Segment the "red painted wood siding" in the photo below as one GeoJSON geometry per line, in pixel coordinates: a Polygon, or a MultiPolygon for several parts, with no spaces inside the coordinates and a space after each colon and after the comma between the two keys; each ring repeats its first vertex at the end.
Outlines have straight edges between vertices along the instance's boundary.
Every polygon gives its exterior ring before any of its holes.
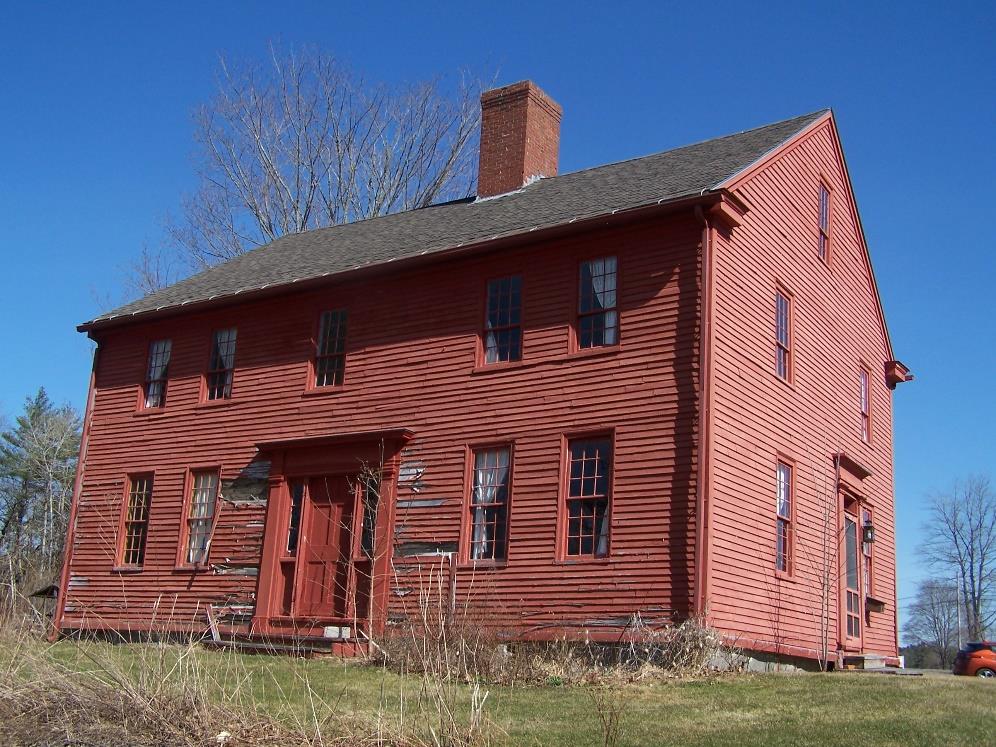
{"type": "MultiPolygon", "coordinates": [[[[874,290],[832,124],[827,121],[732,190],[751,208],[731,237],[716,237],[715,264],[711,565],[709,607],[712,623],[741,637],[744,646],[755,640],[772,648],[800,647],[814,652],[819,644],[820,499],[834,494],[833,453],[842,450],[873,471],[862,486],[874,511],[877,539],[874,545],[875,596],[888,602],[884,613],[872,613],[863,644],[866,651],[895,655],[895,574],[892,447],[892,401],[882,373],[889,354],[874,290]],[[782,579],[775,574],[775,470],[779,455],[794,461],[796,486],[794,578],[782,579]],[[793,294],[793,378],[789,385],[775,375],[775,291],[779,283],[793,294]],[[832,223],[829,267],[818,257],[818,198],[821,176],[832,192],[832,223]],[[863,363],[871,370],[872,440],[866,445],[861,437],[859,374],[863,363]]],[[[831,652],[838,640],[837,587],[831,601],[831,652]]]]}
{"type": "MultiPolygon", "coordinates": [[[[396,522],[398,547],[419,541],[446,549],[459,540],[467,489],[466,452],[474,443],[515,443],[508,564],[500,569],[459,571],[458,594],[473,593],[503,627],[536,633],[601,623],[639,611],[658,618],[689,613],[695,508],[699,229],[690,213],[390,274],[329,284],[325,289],[130,325],[101,334],[92,424],[79,501],[63,627],[143,627],[149,624],[204,628],[204,604],[253,604],[255,576],[174,570],[187,470],[219,466],[223,480],[233,480],[253,459],[257,442],[313,435],[405,427],[415,432],[401,465],[424,467],[417,494],[402,480],[396,522]],[[612,430],[615,440],[611,558],[573,563],[555,561],[564,434],[612,430]],[[579,260],[609,255],[618,256],[621,344],[617,349],[568,354],[569,324],[574,320],[579,260]],[[523,361],[518,364],[475,370],[486,279],[515,273],[523,275],[523,361]],[[145,566],[141,573],[112,572],[117,526],[127,473],[155,472],[145,566]],[[349,310],[345,385],[332,392],[305,393],[318,313],[335,308],[349,310]],[[212,330],[238,328],[232,399],[200,404],[212,330]],[[149,340],[172,339],[167,404],[163,412],[137,412],[149,340]]],[[[265,508],[222,502],[209,560],[250,574],[258,566],[265,508]]],[[[419,586],[408,559],[399,558],[391,597],[392,615],[403,614],[406,589],[419,586]]]]}

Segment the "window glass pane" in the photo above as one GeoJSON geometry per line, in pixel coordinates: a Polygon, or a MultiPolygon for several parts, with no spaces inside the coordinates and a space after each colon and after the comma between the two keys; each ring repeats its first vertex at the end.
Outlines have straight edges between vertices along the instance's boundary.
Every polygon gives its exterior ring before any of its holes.
{"type": "Polygon", "coordinates": [[[487,301],[484,338],[485,358],[486,363],[491,363],[521,359],[521,279],[518,275],[489,281],[487,291],[487,301]]]}
{"type": "Polygon", "coordinates": [[[470,555],[471,559],[505,559],[507,552],[507,515],[510,475],[510,450],[506,448],[497,448],[474,451],[474,479],[471,510],[472,529],[470,555]]]}
{"type": "Polygon", "coordinates": [[[160,340],[153,342],[150,346],[146,380],[146,388],[145,407],[162,407],[165,403],[165,394],[171,348],[171,340],[160,340]]]}
{"type": "Polygon", "coordinates": [[[609,528],[609,496],[611,476],[611,440],[601,439],[580,439],[569,442],[570,461],[567,504],[566,551],[568,555],[581,556],[602,556],[608,554],[609,528]]]}
{"type": "Polygon", "coordinates": [[[857,539],[856,532],[856,524],[851,518],[845,518],[845,541],[846,563],[846,584],[849,589],[858,589],[857,539]]]}
{"type": "Polygon", "coordinates": [[[301,513],[304,495],[304,487],[303,483],[293,483],[291,486],[291,504],[288,528],[287,544],[286,549],[288,554],[292,555],[296,553],[300,528],[301,513]]]}

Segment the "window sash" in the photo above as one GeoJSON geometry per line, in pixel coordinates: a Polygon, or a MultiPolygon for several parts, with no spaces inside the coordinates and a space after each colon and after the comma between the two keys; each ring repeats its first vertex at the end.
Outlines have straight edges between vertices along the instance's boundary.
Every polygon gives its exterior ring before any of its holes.
{"type": "Polygon", "coordinates": [[[186,520],[187,528],[184,556],[186,564],[195,565],[204,564],[207,560],[211,535],[216,509],[218,490],[218,472],[202,472],[194,474],[192,487],[186,520]]]}
{"type": "Polygon", "coordinates": [[[315,387],[342,385],[344,379],[345,357],[345,344],[347,329],[347,312],[343,310],[332,310],[323,312],[320,319],[318,340],[316,346],[315,369],[315,387]]]}
{"type": "Polygon", "coordinates": [[[610,536],[610,503],[612,456],[612,441],[606,438],[573,439],[569,444],[568,490],[566,504],[565,554],[569,557],[604,557],[608,555],[610,536]]]}
{"type": "Polygon", "coordinates": [[[380,485],[374,477],[365,477],[361,482],[362,498],[362,520],[360,542],[360,553],[367,558],[373,558],[375,550],[377,513],[379,504],[380,485]]]}
{"type": "Polygon", "coordinates": [[[149,348],[148,361],[145,388],[145,408],[156,408],[165,406],[166,388],[169,362],[171,353],[171,340],[166,339],[152,342],[149,348]]]}
{"type": "Polygon", "coordinates": [[[581,262],[579,273],[579,290],[577,318],[577,342],[580,349],[614,345],[619,342],[619,323],[617,305],[617,261],[615,256],[581,262]]]}
{"type": "Polygon", "coordinates": [[[489,281],[487,287],[484,339],[485,364],[520,360],[522,344],[521,309],[521,276],[511,276],[489,281]]]}
{"type": "Polygon", "coordinates": [[[149,516],[153,484],[153,478],[149,476],[131,477],[124,513],[121,566],[139,567],[143,565],[148,530],[149,516]]]}
{"type": "Polygon", "coordinates": [[[791,375],[791,301],[782,291],[776,291],[776,312],[775,316],[776,328],[776,372],[779,377],[787,381],[791,375]]]}
{"type": "Polygon", "coordinates": [[[469,556],[471,560],[490,560],[499,561],[507,559],[508,532],[508,508],[510,488],[511,449],[507,447],[474,450],[474,478],[470,504],[471,538],[469,556]]]}
{"type": "Polygon", "coordinates": [[[233,377],[237,330],[233,328],[215,331],[214,335],[207,379],[207,396],[208,400],[231,398],[233,377]]]}

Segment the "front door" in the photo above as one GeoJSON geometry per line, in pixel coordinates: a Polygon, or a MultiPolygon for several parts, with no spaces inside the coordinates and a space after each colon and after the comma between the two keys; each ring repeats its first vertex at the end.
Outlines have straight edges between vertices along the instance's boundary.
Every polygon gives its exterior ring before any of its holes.
{"type": "Polygon", "coordinates": [[[347,615],[351,526],[355,490],[346,476],[311,477],[308,481],[307,499],[303,518],[295,599],[295,616],[319,620],[342,618],[347,615]]]}
{"type": "Polygon", "coordinates": [[[845,647],[853,649],[861,649],[861,628],[862,612],[859,567],[859,548],[858,525],[856,514],[844,513],[844,567],[843,582],[845,599],[843,607],[844,619],[845,647]]]}

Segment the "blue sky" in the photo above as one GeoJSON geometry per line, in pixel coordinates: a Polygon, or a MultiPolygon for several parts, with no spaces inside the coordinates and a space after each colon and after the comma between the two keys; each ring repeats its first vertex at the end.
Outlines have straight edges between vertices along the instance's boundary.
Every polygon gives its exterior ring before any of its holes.
{"type": "Polygon", "coordinates": [[[212,94],[218,56],[261,57],[268,42],[321,45],[376,81],[416,80],[459,70],[498,71],[501,83],[532,77],[565,107],[560,169],[568,171],[657,151],[830,106],[837,116],[897,355],[918,377],[894,396],[901,597],[909,598],[920,569],[916,553],[925,494],[973,471],[996,475],[996,399],[991,384],[996,366],[996,250],[989,221],[996,218],[991,191],[996,182],[996,54],[993,42],[996,8],[992,3],[813,3],[608,3],[579,11],[577,3],[330,3],[162,3],[7,3],[0,10],[0,145],[0,258],[0,310],[5,321],[4,365],[0,365],[0,411],[10,417],[40,384],[57,399],[83,406],[88,378],[90,345],[73,327],[119,296],[122,269],[141,248],[162,238],[162,220],[194,186],[191,111],[212,94]]]}

